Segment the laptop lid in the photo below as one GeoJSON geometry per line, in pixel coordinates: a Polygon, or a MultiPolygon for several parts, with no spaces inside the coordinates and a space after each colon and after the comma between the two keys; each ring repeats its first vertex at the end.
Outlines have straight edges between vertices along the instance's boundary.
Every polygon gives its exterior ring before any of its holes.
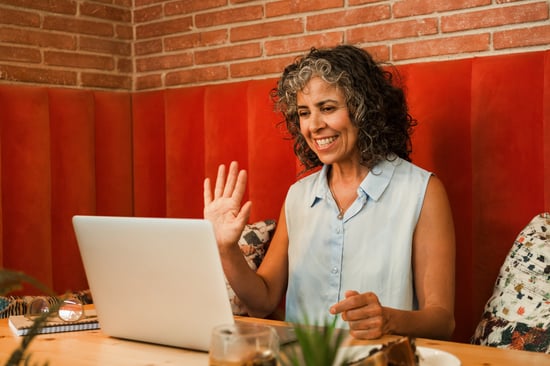
{"type": "Polygon", "coordinates": [[[207,220],[190,219],[86,216],[73,216],[73,223],[83,263],[102,331],[110,336],[205,351],[209,348],[211,329],[216,325],[234,322],[219,254],[211,224],[207,220]]]}

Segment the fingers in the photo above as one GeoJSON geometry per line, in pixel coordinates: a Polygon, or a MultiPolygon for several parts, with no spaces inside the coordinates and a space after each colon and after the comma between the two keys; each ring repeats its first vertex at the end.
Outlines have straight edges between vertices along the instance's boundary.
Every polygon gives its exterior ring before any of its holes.
{"type": "Polygon", "coordinates": [[[380,319],[369,319],[369,321],[365,321],[360,324],[349,323],[350,327],[350,332],[349,330],[351,336],[357,339],[376,339],[382,337],[384,334],[382,330],[382,323],[380,319]]]}
{"type": "Polygon", "coordinates": [[[218,198],[222,196],[224,190],[225,180],[225,166],[226,165],[223,164],[219,165],[216,180],[214,192],[214,199],[218,198]]]}
{"type": "Polygon", "coordinates": [[[210,184],[210,180],[209,178],[205,178],[203,186],[203,195],[204,205],[205,207],[212,202],[212,197],[210,184]]]}
{"type": "Polygon", "coordinates": [[[235,207],[239,206],[246,192],[247,174],[245,170],[239,171],[238,163],[234,161],[229,165],[229,170],[226,174],[226,165],[221,164],[218,168],[213,194],[212,195],[212,183],[210,178],[205,178],[203,186],[203,194],[204,206],[205,208],[211,205],[216,201],[220,199],[229,199],[226,202],[233,206],[234,214],[237,214],[235,207]]]}
{"type": "Polygon", "coordinates": [[[360,339],[373,339],[378,338],[383,335],[384,323],[383,309],[379,302],[378,296],[371,292],[360,294],[356,291],[347,291],[345,294],[345,299],[332,306],[329,311],[333,314],[341,314],[343,320],[348,322],[350,330],[350,334],[354,337],[360,339]]]}
{"type": "Polygon", "coordinates": [[[381,337],[384,333],[384,322],[383,309],[378,303],[367,305],[365,308],[357,309],[343,313],[342,318],[347,321],[350,329],[350,333],[354,338],[361,339],[373,339],[381,337]]]}
{"type": "Polygon", "coordinates": [[[229,170],[226,177],[226,168],[224,164],[221,164],[218,168],[214,193],[214,199],[221,197],[227,197],[225,198],[233,197],[235,194],[243,196],[246,188],[246,171],[243,170],[239,171],[237,162],[234,161],[230,163],[229,170]]]}
{"type": "Polygon", "coordinates": [[[229,171],[227,175],[227,178],[223,192],[223,196],[226,197],[232,197],[237,183],[239,173],[238,168],[238,163],[234,161],[232,162],[231,162],[229,167],[229,171]]]}
{"type": "Polygon", "coordinates": [[[247,173],[245,170],[241,170],[238,174],[236,181],[232,190],[231,191],[231,197],[236,200],[236,203],[242,202],[241,201],[244,196],[246,190],[247,180],[247,173]]]}
{"type": "Polygon", "coordinates": [[[248,221],[250,216],[250,215],[252,203],[251,201],[247,201],[242,207],[238,214],[237,218],[241,223],[243,227],[248,221]]]}
{"type": "Polygon", "coordinates": [[[330,308],[330,312],[333,314],[338,314],[350,309],[356,307],[360,306],[362,304],[358,301],[361,299],[354,299],[348,300],[354,296],[356,296],[360,294],[356,291],[355,291],[350,290],[345,292],[345,299],[335,304],[330,308]]]}

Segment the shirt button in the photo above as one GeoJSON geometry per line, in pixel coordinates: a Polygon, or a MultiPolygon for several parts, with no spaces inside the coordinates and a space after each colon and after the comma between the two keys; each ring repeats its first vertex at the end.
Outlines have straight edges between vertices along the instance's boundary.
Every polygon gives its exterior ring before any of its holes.
{"type": "Polygon", "coordinates": [[[339,234],[340,234],[341,230],[339,226],[337,229],[336,227],[336,233],[339,234]]]}
{"type": "Polygon", "coordinates": [[[333,267],[331,271],[333,274],[337,274],[339,271],[338,267],[333,267]]]}

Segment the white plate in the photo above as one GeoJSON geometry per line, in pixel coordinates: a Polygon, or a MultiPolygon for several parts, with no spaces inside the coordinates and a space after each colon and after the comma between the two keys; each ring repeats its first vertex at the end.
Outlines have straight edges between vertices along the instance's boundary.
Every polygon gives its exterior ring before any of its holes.
{"type": "MultiPolygon", "coordinates": [[[[455,356],[447,352],[436,349],[418,346],[416,347],[420,360],[419,366],[460,366],[461,364],[460,360],[455,356]]],[[[338,353],[334,365],[340,365],[343,361],[344,354],[352,359],[356,359],[366,357],[373,348],[380,348],[382,345],[367,345],[365,346],[356,346],[342,347],[338,353]]]]}

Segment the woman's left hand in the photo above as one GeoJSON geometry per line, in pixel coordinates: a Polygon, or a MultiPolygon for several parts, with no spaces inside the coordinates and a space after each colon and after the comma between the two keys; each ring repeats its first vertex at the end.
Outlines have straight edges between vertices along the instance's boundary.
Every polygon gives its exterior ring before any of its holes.
{"type": "Polygon", "coordinates": [[[381,305],[377,295],[371,292],[367,292],[361,294],[356,291],[347,291],[345,294],[345,299],[333,305],[330,309],[331,314],[341,314],[343,320],[348,322],[350,330],[350,334],[355,338],[360,339],[375,339],[381,337],[385,332],[386,320],[384,316],[384,309],[381,305]]]}

